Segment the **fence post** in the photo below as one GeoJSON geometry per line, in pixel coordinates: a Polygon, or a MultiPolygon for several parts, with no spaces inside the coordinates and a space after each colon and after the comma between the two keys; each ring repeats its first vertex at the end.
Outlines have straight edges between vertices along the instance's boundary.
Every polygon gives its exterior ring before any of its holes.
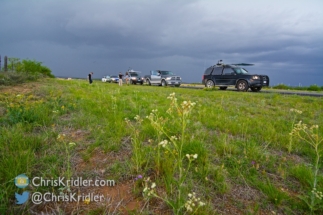
{"type": "Polygon", "coordinates": [[[8,60],[6,55],[4,58],[4,71],[7,72],[7,60],[8,60]]]}

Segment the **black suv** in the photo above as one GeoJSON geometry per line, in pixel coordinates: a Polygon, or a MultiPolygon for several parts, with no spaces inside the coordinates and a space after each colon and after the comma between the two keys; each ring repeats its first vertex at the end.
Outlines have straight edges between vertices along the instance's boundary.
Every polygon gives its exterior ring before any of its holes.
{"type": "Polygon", "coordinates": [[[207,87],[210,88],[215,86],[219,86],[221,90],[226,90],[228,86],[234,86],[239,91],[248,91],[249,87],[252,91],[257,92],[261,90],[263,86],[269,86],[269,78],[267,75],[263,75],[249,74],[247,70],[240,66],[250,66],[254,64],[223,64],[221,59],[217,64],[206,69],[202,79],[202,83],[207,87]]]}
{"type": "MultiPolygon", "coordinates": [[[[129,79],[129,83],[132,84],[136,84],[138,83],[142,85],[144,81],[144,78],[139,75],[138,72],[137,72],[133,70],[129,70],[125,73],[127,74],[128,72],[129,79]]],[[[122,77],[125,78],[126,78],[126,76],[122,77]]]]}

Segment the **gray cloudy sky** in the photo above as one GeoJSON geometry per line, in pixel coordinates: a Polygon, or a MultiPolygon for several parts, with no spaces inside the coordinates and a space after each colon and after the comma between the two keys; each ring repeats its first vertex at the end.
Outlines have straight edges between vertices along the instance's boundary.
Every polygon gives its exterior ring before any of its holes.
{"type": "Polygon", "coordinates": [[[154,69],[170,70],[182,76],[184,82],[200,82],[205,69],[221,59],[226,63],[253,63],[257,65],[247,68],[249,72],[257,74],[267,74],[271,79],[271,85],[282,83],[289,85],[307,85],[316,84],[323,86],[323,0],[177,0],[17,0],[0,0],[0,52],[3,67],[3,56],[14,57],[22,59],[34,59],[49,67],[56,76],[86,77],[89,72],[93,70],[95,78],[124,72],[130,67],[145,74],[154,69]]]}

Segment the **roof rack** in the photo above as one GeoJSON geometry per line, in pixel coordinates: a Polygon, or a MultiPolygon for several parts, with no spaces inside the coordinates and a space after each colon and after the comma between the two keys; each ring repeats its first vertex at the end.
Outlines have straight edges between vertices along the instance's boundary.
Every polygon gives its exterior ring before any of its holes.
{"type": "Polygon", "coordinates": [[[255,64],[243,63],[229,64],[224,64],[222,60],[219,60],[217,64],[213,66],[222,67],[227,65],[240,66],[252,66],[255,64]]]}

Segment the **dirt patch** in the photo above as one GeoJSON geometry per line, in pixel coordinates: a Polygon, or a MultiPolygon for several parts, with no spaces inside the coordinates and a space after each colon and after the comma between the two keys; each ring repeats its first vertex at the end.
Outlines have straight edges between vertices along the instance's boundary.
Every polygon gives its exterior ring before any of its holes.
{"type": "Polygon", "coordinates": [[[96,187],[72,187],[72,192],[64,192],[67,196],[71,195],[80,201],[64,202],[50,202],[32,206],[30,209],[34,214],[58,214],[58,212],[64,211],[64,214],[78,214],[82,215],[89,214],[90,211],[93,214],[130,214],[139,210],[141,203],[141,199],[134,197],[132,193],[133,182],[130,181],[125,183],[114,186],[96,187]]]}
{"type": "Polygon", "coordinates": [[[229,192],[214,199],[213,204],[217,206],[216,209],[217,213],[225,215],[226,214],[230,214],[243,215],[247,212],[251,214],[257,214],[261,215],[273,214],[275,214],[271,212],[276,210],[269,208],[258,208],[261,204],[263,198],[265,197],[260,191],[246,185],[233,184],[230,192],[229,192]]]}
{"type": "MultiPolygon", "coordinates": [[[[130,154],[126,148],[122,149],[118,152],[105,152],[98,148],[94,149],[89,160],[84,160],[81,156],[81,152],[85,150],[84,146],[80,145],[72,159],[73,173],[73,179],[92,180],[92,186],[75,186],[70,187],[71,191],[70,193],[66,188],[63,192],[68,195],[75,195],[80,196],[80,201],[74,202],[49,202],[37,206],[33,206],[31,210],[37,214],[45,213],[46,214],[58,214],[58,211],[68,214],[90,214],[139,214],[144,202],[141,195],[135,195],[133,191],[135,186],[135,181],[130,176],[120,181],[114,181],[106,170],[115,162],[126,160],[130,154]]],[[[64,129],[64,134],[75,141],[82,141],[88,135],[88,131],[80,130],[64,129]]]]}
{"type": "MultiPolygon", "coordinates": [[[[118,181],[114,181],[114,186],[84,187],[77,187],[79,193],[95,193],[104,196],[104,202],[91,202],[87,204],[83,202],[79,204],[74,204],[67,205],[64,209],[65,212],[71,211],[76,209],[79,211],[91,211],[98,210],[99,214],[127,214],[132,211],[138,211],[143,204],[142,199],[134,194],[133,193],[135,181],[129,176],[124,178],[124,180],[118,181]]],[[[85,173],[95,180],[108,181],[112,183],[112,177],[107,170],[110,166],[116,162],[121,162],[127,159],[130,155],[130,151],[124,146],[119,152],[105,152],[98,148],[94,149],[91,154],[91,156],[87,161],[81,158],[79,153],[73,158],[74,174],[79,176],[85,173]]],[[[74,131],[69,133],[70,137],[74,136],[82,139],[82,135],[86,135],[87,133],[83,131],[74,131]]]]}
{"type": "Polygon", "coordinates": [[[2,93],[15,94],[27,94],[34,91],[34,90],[38,89],[41,85],[41,83],[34,82],[32,83],[25,83],[20,85],[10,86],[3,86],[0,88],[0,92],[2,93]]]}
{"type": "Polygon", "coordinates": [[[5,116],[6,112],[7,112],[6,108],[2,107],[0,107],[0,117],[5,116]]]}

